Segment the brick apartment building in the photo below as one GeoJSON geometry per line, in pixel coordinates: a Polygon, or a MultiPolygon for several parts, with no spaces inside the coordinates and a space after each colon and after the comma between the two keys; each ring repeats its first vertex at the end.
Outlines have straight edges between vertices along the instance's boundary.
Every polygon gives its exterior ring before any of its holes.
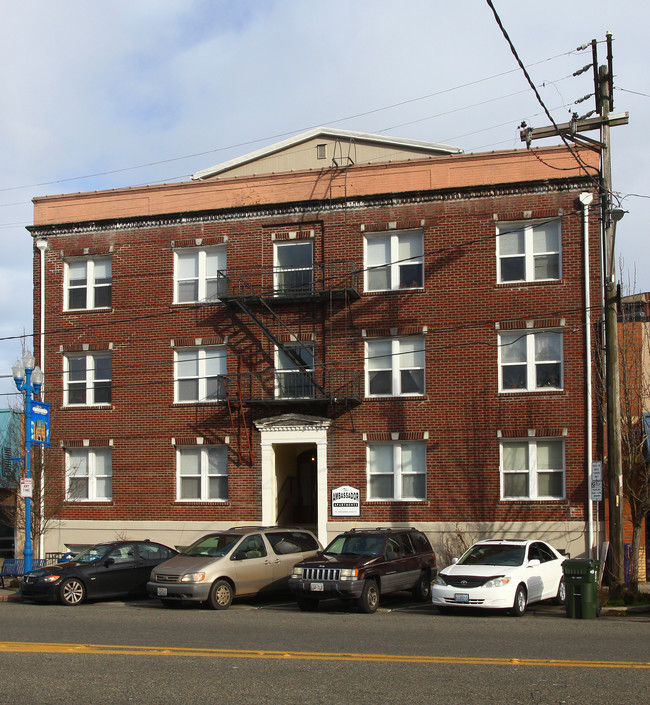
{"type": "Polygon", "coordinates": [[[63,551],[118,536],[149,538],[185,546],[207,529],[254,523],[314,526],[322,542],[349,526],[414,525],[428,532],[438,549],[457,537],[541,535],[576,557],[598,541],[588,487],[591,461],[602,457],[597,409],[589,400],[600,297],[600,255],[597,205],[596,154],[581,150],[582,168],[564,146],[465,155],[453,147],[335,130],[317,130],[199,173],[189,182],[36,198],[34,216],[35,348],[45,373],[44,400],[51,404],[51,448],[46,452],[47,510],[56,520],[45,536],[45,551],[63,551]]]}

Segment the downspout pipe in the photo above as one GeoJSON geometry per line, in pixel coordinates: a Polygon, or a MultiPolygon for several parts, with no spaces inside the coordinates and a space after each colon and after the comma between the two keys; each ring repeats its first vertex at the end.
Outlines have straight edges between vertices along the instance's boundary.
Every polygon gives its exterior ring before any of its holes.
{"type": "Polygon", "coordinates": [[[588,535],[587,542],[588,557],[591,558],[593,553],[594,539],[592,485],[593,439],[593,391],[592,368],[592,345],[590,287],[590,274],[589,257],[590,253],[589,240],[589,208],[594,198],[593,194],[589,192],[582,192],[579,197],[583,212],[582,222],[583,228],[585,320],[585,355],[586,359],[585,370],[586,394],[586,422],[585,426],[586,442],[587,511],[588,519],[587,531],[588,535]]]}
{"type": "MultiPolygon", "coordinates": [[[[45,262],[45,253],[48,248],[48,241],[45,239],[37,239],[36,246],[40,252],[40,321],[39,360],[41,369],[45,374],[45,262]]],[[[43,559],[44,555],[44,453],[41,451],[40,456],[41,461],[40,478],[39,524],[39,557],[43,559]]],[[[45,401],[45,383],[41,389],[41,400],[45,401]]],[[[36,341],[34,341],[34,347],[36,347],[36,341]]]]}

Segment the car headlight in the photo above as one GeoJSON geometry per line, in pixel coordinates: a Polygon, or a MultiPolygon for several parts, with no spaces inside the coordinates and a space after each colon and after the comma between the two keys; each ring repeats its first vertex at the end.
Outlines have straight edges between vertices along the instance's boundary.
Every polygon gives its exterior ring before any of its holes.
{"type": "Polygon", "coordinates": [[[490,588],[497,587],[495,588],[506,586],[511,580],[511,578],[506,576],[501,576],[489,580],[485,583],[484,583],[483,587],[490,588]]]}
{"type": "Polygon", "coordinates": [[[191,573],[185,574],[181,577],[181,582],[188,582],[192,583],[204,581],[206,576],[205,572],[199,572],[195,573],[191,573]]]}
{"type": "Polygon", "coordinates": [[[358,580],[358,569],[344,569],[346,568],[340,570],[340,580],[358,580]]]}
{"type": "Polygon", "coordinates": [[[50,583],[56,582],[61,576],[57,574],[50,574],[42,577],[43,582],[50,583]]]}
{"type": "Polygon", "coordinates": [[[302,568],[295,565],[292,571],[291,576],[293,578],[301,579],[303,574],[302,573],[302,568]]]}
{"type": "Polygon", "coordinates": [[[447,584],[442,574],[439,574],[433,582],[433,585],[440,586],[446,586],[447,584]]]}

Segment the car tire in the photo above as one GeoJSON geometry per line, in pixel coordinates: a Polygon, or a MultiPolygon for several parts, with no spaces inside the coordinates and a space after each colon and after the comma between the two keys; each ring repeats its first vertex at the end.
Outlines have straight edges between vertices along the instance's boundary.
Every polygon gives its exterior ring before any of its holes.
{"type": "Polygon", "coordinates": [[[527,602],[527,596],[526,591],[523,585],[519,585],[516,591],[513,606],[511,610],[512,616],[519,617],[523,616],[526,610],[527,602]]]}
{"type": "Polygon", "coordinates": [[[298,606],[301,611],[309,612],[313,612],[318,610],[318,606],[319,600],[311,598],[298,598],[297,601],[298,606]]]}
{"type": "Polygon", "coordinates": [[[69,578],[64,580],[59,589],[58,598],[60,603],[65,606],[76,606],[80,604],[85,600],[86,594],[86,590],[84,584],[76,578],[69,578]]]}
{"type": "Polygon", "coordinates": [[[431,579],[428,571],[422,571],[412,592],[414,599],[421,602],[427,601],[431,595],[431,579]]]}
{"type": "Polygon", "coordinates": [[[556,605],[562,606],[566,604],[566,586],[564,578],[562,578],[558,586],[557,594],[553,599],[553,603],[556,605]]]}
{"type": "Polygon", "coordinates": [[[379,596],[380,594],[379,587],[376,581],[372,579],[369,579],[364,582],[362,593],[358,601],[358,606],[361,611],[365,613],[375,613],[379,604],[379,596]]]}
{"type": "Polygon", "coordinates": [[[232,602],[234,595],[233,587],[228,581],[221,579],[216,581],[212,586],[207,601],[207,605],[210,609],[219,610],[224,610],[229,608],[232,602]]]}

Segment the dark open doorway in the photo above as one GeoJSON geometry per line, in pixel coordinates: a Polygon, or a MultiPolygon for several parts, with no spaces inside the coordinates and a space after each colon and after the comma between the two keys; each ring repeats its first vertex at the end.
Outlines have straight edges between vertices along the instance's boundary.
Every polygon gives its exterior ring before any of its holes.
{"type": "Polygon", "coordinates": [[[275,460],[277,487],[277,524],[281,526],[290,526],[317,527],[317,469],[316,446],[311,444],[282,444],[275,447],[275,460]]]}

